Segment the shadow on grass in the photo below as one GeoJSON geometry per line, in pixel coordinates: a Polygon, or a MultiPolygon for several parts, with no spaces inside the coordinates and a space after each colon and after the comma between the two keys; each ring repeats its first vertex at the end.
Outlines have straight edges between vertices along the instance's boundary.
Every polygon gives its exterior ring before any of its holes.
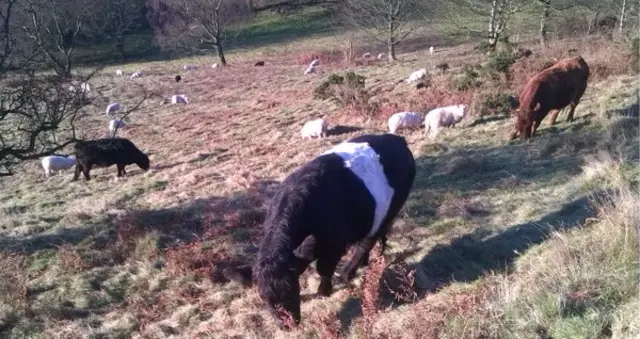
{"type": "Polygon", "coordinates": [[[327,133],[328,136],[334,136],[351,133],[357,132],[363,130],[363,128],[361,127],[353,126],[337,125],[328,130],[327,133]]]}
{"type": "MultiPolygon", "coordinates": [[[[595,210],[591,207],[589,198],[585,196],[563,206],[557,211],[549,214],[535,222],[515,225],[496,235],[491,235],[484,231],[480,230],[453,240],[448,245],[437,245],[417,263],[409,266],[409,270],[416,270],[415,277],[427,277],[427,281],[420,281],[420,286],[413,286],[419,299],[423,297],[428,293],[434,292],[452,282],[470,282],[482,277],[487,272],[508,272],[515,259],[531,247],[541,243],[547,239],[552,232],[570,229],[579,225],[587,218],[595,215],[595,210]]],[[[355,318],[361,315],[360,300],[356,298],[349,298],[338,313],[343,331],[348,329],[355,318]]],[[[396,307],[403,303],[394,302],[394,299],[382,282],[379,292],[381,299],[381,308],[396,307]]],[[[382,279],[386,281],[392,280],[393,273],[387,268],[382,279]]]]}
{"type": "MultiPolygon", "coordinates": [[[[589,124],[587,120],[582,122],[554,128],[527,142],[517,140],[498,147],[470,147],[458,149],[449,149],[437,155],[416,158],[417,176],[410,199],[404,207],[409,218],[426,220],[427,226],[437,220],[436,212],[447,196],[453,194],[460,198],[485,197],[495,195],[497,190],[504,192],[538,190],[551,186],[564,184],[573,176],[581,172],[584,155],[595,154],[609,144],[627,145],[617,150],[626,150],[627,159],[638,159],[637,140],[638,130],[631,128],[624,143],[610,140],[606,133],[621,134],[610,130],[621,130],[628,125],[628,120],[616,123],[621,127],[609,126],[609,132],[586,128],[589,124]]],[[[544,242],[552,232],[564,230],[581,225],[586,218],[596,215],[587,194],[575,200],[564,204],[559,209],[534,222],[514,225],[496,233],[480,229],[454,239],[449,244],[435,246],[418,262],[408,267],[415,270],[416,283],[414,289],[419,298],[445,286],[452,281],[471,282],[492,271],[508,272],[515,259],[534,245],[544,242]]],[[[359,299],[350,298],[337,313],[343,329],[347,329],[355,318],[361,314],[359,299]]],[[[396,305],[390,292],[381,283],[380,296],[383,308],[396,305]]],[[[392,285],[394,273],[390,266],[383,275],[392,285]]],[[[607,192],[595,191],[594,196],[607,192]]]]}
{"type": "Polygon", "coordinates": [[[225,197],[216,196],[192,201],[184,205],[156,210],[130,210],[122,214],[110,214],[96,220],[78,219],[78,227],[58,228],[53,232],[28,236],[0,236],[0,251],[28,254],[47,249],[54,249],[61,245],[68,244],[97,251],[107,248],[118,241],[133,241],[149,233],[157,233],[159,238],[158,247],[162,249],[203,239],[207,234],[211,235],[228,236],[235,244],[246,245],[248,253],[254,250],[252,245],[261,231],[259,225],[264,217],[263,202],[270,197],[274,188],[280,183],[276,181],[267,180],[254,182],[246,191],[225,197]]]}

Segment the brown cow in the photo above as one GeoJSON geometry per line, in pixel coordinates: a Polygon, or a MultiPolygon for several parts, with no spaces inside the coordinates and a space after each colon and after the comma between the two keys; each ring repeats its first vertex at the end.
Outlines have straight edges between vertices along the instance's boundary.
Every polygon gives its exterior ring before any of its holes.
{"type": "Polygon", "coordinates": [[[549,127],[554,124],[560,110],[570,104],[570,110],[566,120],[569,122],[573,121],[574,111],[586,89],[590,71],[588,65],[581,56],[561,60],[551,67],[544,70],[529,81],[520,95],[520,104],[517,114],[515,129],[510,135],[511,140],[519,134],[522,140],[532,137],[547,114],[552,111],[549,120],[549,127]]]}

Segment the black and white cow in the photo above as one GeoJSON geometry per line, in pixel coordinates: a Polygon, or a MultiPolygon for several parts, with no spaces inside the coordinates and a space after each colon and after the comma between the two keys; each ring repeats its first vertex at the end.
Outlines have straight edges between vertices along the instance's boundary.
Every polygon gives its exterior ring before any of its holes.
{"type": "Polygon", "coordinates": [[[416,171],[415,160],[404,138],[393,134],[359,136],[340,144],[307,163],[289,175],[282,183],[270,204],[264,226],[266,231],[253,270],[253,279],[257,286],[259,294],[280,327],[284,326],[280,313],[283,308],[291,315],[297,325],[300,320],[300,294],[299,277],[313,260],[317,260],[317,270],[321,278],[318,294],[324,296],[332,294],[332,277],[341,258],[350,246],[355,245],[354,255],[344,266],[339,275],[346,283],[353,278],[359,265],[367,263],[369,253],[376,241],[381,241],[383,252],[392,223],[407,199],[415,178],[416,171]]]}

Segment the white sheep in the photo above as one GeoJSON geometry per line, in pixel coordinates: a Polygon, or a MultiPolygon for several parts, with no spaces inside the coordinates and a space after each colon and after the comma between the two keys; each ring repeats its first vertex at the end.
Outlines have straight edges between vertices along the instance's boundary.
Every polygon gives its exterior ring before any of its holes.
{"type": "Polygon", "coordinates": [[[434,53],[434,46],[430,46],[429,51],[432,56],[434,53]]]}
{"type": "Polygon", "coordinates": [[[304,73],[305,75],[310,74],[315,72],[315,67],[310,65],[305,71],[304,73]]]}
{"type": "Polygon", "coordinates": [[[395,134],[398,130],[412,128],[419,128],[422,124],[423,120],[421,114],[416,112],[400,112],[392,115],[388,120],[388,125],[390,133],[394,133],[395,134]]]}
{"type": "Polygon", "coordinates": [[[114,112],[120,110],[121,106],[119,102],[115,102],[108,105],[105,112],[106,112],[107,115],[111,115],[114,112]]]}
{"type": "Polygon", "coordinates": [[[182,94],[178,95],[173,95],[171,98],[171,102],[172,104],[176,104],[181,103],[188,104],[188,98],[186,95],[182,94]]]}
{"type": "Polygon", "coordinates": [[[429,111],[425,117],[424,123],[425,127],[425,135],[429,134],[431,139],[435,138],[439,132],[439,127],[453,127],[463,119],[467,112],[467,106],[462,104],[460,105],[456,105],[437,108],[429,111]]]}
{"type": "Polygon", "coordinates": [[[124,76],[124,74],[123,70],[119,69],[117,70],[116,71],[116,76],[124,76]]]}
{"type": "Polygon", "coordinates": [[[185,65],[184,64],[183,69],[187,71],[192,70],[196,70],[198,67],[195,65],[185,65]]]}
{"type": "Polygon", "coordinates": [[[87,93],[89,93],[91,90],[91,88],[89,84],[83,82],[80,87],[82,92],[87,93]]]}
{"type": "Polygon", "coordinates": [[[116,129],[121,129],[127,126],[127,124],[121,119],[112,119],[109,123],[109,129],[110,135],[113,135],[115,133],[116,129]]]}
{"type": "Polygon", "coordinates": [[[215,63],[211,65],[211,68],[218,68],[219,67],[218,63],[215,63]]]}
{"type": "Polygon", "coordinates": [[[366,59],[371,57],[371,54],[368,52],[367,52],[363,54],[362,57],[363,58],[365,58],[366,59]]]}
{"type": "Polygon", "coordinates": [[[60,174],[62,170],[66,170],[72,167],[76,164],[76,159],[74,155],[71,155],[67,157],[54,155],[46,156],[46,157],[42,158],[41,163],[44,170],[47,178],[54,172],[52,171],[58,171],[60,174]]]}
{"type": "Polygon", "coordinates": [[[427,72],[426,68],[422,68],[410,74],[406,81],[409,83],[416,82],[425,78],[427,74],[427,72]]]}
{"type": "Polygon", "coordinates": [[[143,72],[142,71],[138,71],[131,74],[130,79],[138,78],[143,76],[143,72]]]}
{"type": "Polygon", "coordinates": [[[323,118],[313,120],[309,121],[304,124],[301,131],[301,135],[303,139],[318,137],[322,138],[326,137],[327,129],[327,121],[323,118]]]}
{"type": "Polygon", "coordinates": [[[319,63],[319,59],[313,59],[309,66],[310,67],[314,67],[318,65],[319,63]]]}
{"type": "Polygon", "coordinates": [[[385,56],[385,53],[379,53],[377,57],[378,60],[382,60],[385,56]]]}

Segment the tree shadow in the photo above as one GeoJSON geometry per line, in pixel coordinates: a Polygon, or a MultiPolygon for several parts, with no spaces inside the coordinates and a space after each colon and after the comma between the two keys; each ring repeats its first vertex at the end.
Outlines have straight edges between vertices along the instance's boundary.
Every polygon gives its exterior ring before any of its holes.
{"type": "Polygon", "coordinates": [[[58,228],[52,232],[23,236],[0,236],[0,249],[9,252],[28,254],[47,249],[54,249],[64,244],[77,245],[99,251],[108,247],[125,237],[135,238],[151,232],[157,233],[159,237],[159,248],[165,248],[179,244],[183,244],[202,239],[206,232],[212,232],[216,234],[231,234],[230,239],[235,243],[247,247],[247,251],[251,253],[255,239],[262,230],[258,225],[264,220],[264,203],[273,193],[279,182],[270,180],[251,182],[246,190],[227,196],[215,196],[204,199],[197,199],[186,204],[173,207],[157,209],[131,209],[124,213],[117,214],[112,213],[93,220],[89,217],[81,218],[75,227],[58,228]]]}
{"type": "Polygon", "coordinates": [[[363,128],[362,127],[352,126],[340,125],[336,125],[328,130],[327,133],[328,136],[336,136],[344,134],[352,133],[357,132],[363,130],[363,128]]]}

